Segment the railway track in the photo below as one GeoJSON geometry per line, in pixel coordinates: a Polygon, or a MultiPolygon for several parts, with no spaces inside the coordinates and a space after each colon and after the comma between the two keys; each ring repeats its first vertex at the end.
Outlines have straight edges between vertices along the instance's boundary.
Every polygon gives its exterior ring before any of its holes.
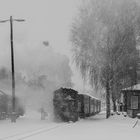
{"type": "Polygon", "coordinates": [[[42,133],[46,133],[50,131],[55,129],[60,128],[67,125],[68,124],[59,124],[61,125],[57,125],[47,128],[49,127],[42,127],[28,131],[27,132],[19,133],[15,134],[0,138],[0,140],[24,140],[31,137],[38,135],[42,133]]]}

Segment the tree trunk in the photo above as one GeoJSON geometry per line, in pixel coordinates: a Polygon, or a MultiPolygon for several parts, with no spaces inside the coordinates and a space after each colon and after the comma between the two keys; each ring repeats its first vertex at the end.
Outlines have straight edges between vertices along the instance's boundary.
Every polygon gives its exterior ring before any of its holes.
{"type": "Polygon", "coordinates": [[[117,111],[116,102],[115,100],[112,100],[113,104],[113,112],[116,112],[117,111]]]}
{"type": "Polygon", "coordinates": [[[109,87],[109,82],[107,80],[106,87],[106,118],[109,118],[110,116],[110,93],[109,90],[110,92],[109,87]]]}

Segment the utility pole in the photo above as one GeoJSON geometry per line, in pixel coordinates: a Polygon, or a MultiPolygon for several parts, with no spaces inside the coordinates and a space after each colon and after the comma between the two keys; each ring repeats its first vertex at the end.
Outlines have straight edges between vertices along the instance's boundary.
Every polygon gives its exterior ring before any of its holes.
{"type": "Polygon", "coordinates": [[[0,20],[1,24],[2,23],[9,21],[10,21],[10,35],[11,49],[11,63],[12,77],[12,111],[11,118],[11,122],[16,122],[16,111],[15,107],[16,109],[15,102],[15,77],[14,62],[14,55],[13,40],[13,21],[15,21],[22,22],[26,20],[22,19],[13,19],[11,15],[10,18],[11,19],[5,20],[0,20]]]}

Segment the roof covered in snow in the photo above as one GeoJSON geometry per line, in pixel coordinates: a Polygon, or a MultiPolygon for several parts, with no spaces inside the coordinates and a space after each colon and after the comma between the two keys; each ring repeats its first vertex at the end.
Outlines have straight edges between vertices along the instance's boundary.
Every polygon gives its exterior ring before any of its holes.
{"type": "Polygon", "coordinates": [[[101,100],[100,99],[95,97],[89,93],[82,93],[84,92],[78,94],[86,95],[97,100],[101,100]]]}
{"type": "Polygon", "coordinates": [[[0,89],[0,95],[7,95],[4,91],[0,89]]]}
{"type": "Polygon", "coordinates": [[[140,90],[140,84],[135,84],[137,85],[134,85],[130,87],[123,89],[123,91],[128,90],[140,90]]]}

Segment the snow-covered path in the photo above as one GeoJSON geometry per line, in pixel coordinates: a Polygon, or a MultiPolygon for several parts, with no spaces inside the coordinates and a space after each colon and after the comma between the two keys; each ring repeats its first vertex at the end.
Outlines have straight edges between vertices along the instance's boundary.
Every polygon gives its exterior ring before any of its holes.
{"type": "Polygon", "coordinates": [[[19,138],[24,136],[34,134],[32,133],[37,133],[37,132],[52,128],[60,125],[61,124],[57,124],[49,121],[47,119],[42,121],[40,119],[40,114],[38,113],[33,112],[29,114],[24,117],[18,118],[16,122],[17,123],[11,123],[11,121],[9,120],[0,120],[0,140],[15,140],[19,138]]]}
{"type": "Polygon", "coordinates": [[[80,120],[79,122],[75,123],[71,123],[59,128],[46,133],[43,133],[34,137],[27,138],[29,139],[27,140],[39,140],[39,139],[43,140],[47,139],[52,140],[59,140],[57,139],[66,140],[139,140],[140,138],[140,121],[135,128],[132,128],[134,124],[136,121],[136,119],[127,118],[125,117],[116,115],[111,117],[110,119],[106,120],[104,114],[99,114],[99,115],[89,118],[85,120],[80,120]]]}
{"type": "Polygon", "coordinates": [[[0,121],[0,140],[2,140],[2,138],[5,138],[5,140],[45,140],[60,140],[58,139],[65,140],[126,140],[139,140],[140,138],[140,119],[139,122],[134,129],[132,128],[136,121],[136,119],[132,119],[127,117],[123,117],[122,115],[116,115],[112,116],[108,119],[105,119],[105,115],[104,113],[100,113],[100,114],[90,118],[84,119],[86,120],[81,120],[75,123],[58,123],[50,122],[46,120],[42,122],[39,118],[39,116],[35,118],[29,118],[27,117],[19,119],[16,124],[9,123],[9,121],[0,121]],[[17,134],[19,135],[15,136],[13,136],[17,134]],[[14,137],[9,137],[7,136],[12,136],[14,137]]]}

